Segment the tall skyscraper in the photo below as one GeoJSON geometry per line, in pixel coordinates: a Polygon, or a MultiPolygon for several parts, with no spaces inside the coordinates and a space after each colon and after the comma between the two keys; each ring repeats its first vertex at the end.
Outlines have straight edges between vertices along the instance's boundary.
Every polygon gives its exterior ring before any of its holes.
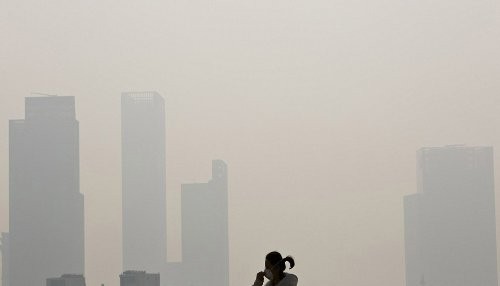
{"type": "Polygon", "coordinates": [[[212,163],[212,179],[207,183],[183,184],[181,189],[182,219],[182,243],[184,282],[186,286],[229,286],[229,258],[228,235],[228,200],[227,165],[222,161],[215,159],[212,163]]]}
{"type": "Polygon", "coordinates": [[[434,148],[424,148],[418,151],[418,193],[404,197],[405,228],[406,286],[434,285],[467,286],[497,286],[496,229],[495,220],[493,158],[493,149],[489,147],[446,146],[434,148]]]}
{"type": "Polygon", "coordinates": [[[25,120],[10,120],[9,133],[9,184],[9,242],[10,248],[9,271],[10,286],[44,285],[47,277],[54,277],[66,273],[84,274],[84,205],[83,196],[79,190],[79,131],[78,122],[75,118],[75,97],[30,97],[25,99],[25,120]]]}
{"type": "Polygon", "coordinates": [[[122,181],[123,255],[123,270],[143,270],[156,273],[161,272],[166,262],[166,242],[165,161],[165,121],[164,100],[157,92],[128,92],[122,94],[122,181]]]}

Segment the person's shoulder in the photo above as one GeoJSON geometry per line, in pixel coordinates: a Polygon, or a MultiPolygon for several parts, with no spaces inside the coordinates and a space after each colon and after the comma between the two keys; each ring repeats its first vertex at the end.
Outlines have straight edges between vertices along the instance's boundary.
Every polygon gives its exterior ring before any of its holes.
{"type": "Polygon", "coordinates": [[[298,281],[298,277],[294,274],[290,273],[285,273],[285,275],[286,279],[291,281],[296,282],[298,281]]]}

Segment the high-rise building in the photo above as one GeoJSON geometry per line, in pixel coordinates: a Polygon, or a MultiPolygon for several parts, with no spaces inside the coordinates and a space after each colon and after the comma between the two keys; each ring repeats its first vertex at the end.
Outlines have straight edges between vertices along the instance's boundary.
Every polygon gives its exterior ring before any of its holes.
{"type": "Polygon", "coordinates": [[[146,273],[146,271],[131,271],[130,270],[123,272],[120,276],[120,286],[160,286],[160,274],[156,273],[146,273]]]}
{"type": "Polygon", "coordinates": [[[165,172],[165,119],[164,100],[157,92],[127,92],[122,94],[122,192],[123,270],[138,269],[156,273],[161,272],[166,262],[166,231],[165,172]]]}
{"type": "Polygon", "coordinates": [[[487,147],[445,146],[447,147],[423,148],[417,152],[418,166],[418,192],[404,197],[406,281],[407,286],[435,285],[470,286],[476,285],[487,286],[497,286],[497,264],[493,161],[493,148],[487,147]]]}
{"type": "Polygon", "coordinates": [[[64,273],[84,273],[84,201],[79,189],[79,131],[78,122],[75,117],[75,97],[28,97],[25,101],[25,120],[11,120],[9,127],[9,240],[10,249],[9,270],[10,286],[44,285],[47,277],[56,277],[64,273]]]}
{"type": "Polygon", "coordinates": [[[207,183],[201,183],[183,184],[181,189],[182,221],[182,230],[183,276],[185,285],[192,286],[229,286],[229,258],[228,235],[228,200],[227,167],[225,162],[216,159],[212,163],[212,179],[207,183]]]}
{"type": "Polygon", "coordinates": [[[86,286],[85,279],[83,275],[79,274],[64,274],[60,277],[52,278],[48,278],[46,281],[46,286],[86,286]]]}

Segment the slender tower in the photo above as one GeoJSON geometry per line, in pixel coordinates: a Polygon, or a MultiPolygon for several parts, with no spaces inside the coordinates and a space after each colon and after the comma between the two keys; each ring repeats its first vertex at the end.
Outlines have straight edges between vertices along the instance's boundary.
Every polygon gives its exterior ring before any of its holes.
{"type": "Polygon", "coordinates": [[[166,263],[166,241],[165,162],[165,122],[164,99],[156,92],[127,92],[122,94],[122,192],[123,270],[139,270],[151,273],[158,273],[162,271],[166,263]]]}
{"type": "Polygon", "coordinates": [[[9,127],[9,230],[9,273],[10,286],[44,285],[47,278],[59,276],[66,273],[84,274],[84,206],[83,196],[79,190],[79,131],[78,122],[75,117],[75,97],[55,97],[28,97],[25,101],[25,120],[11,120],[9,127]]]}

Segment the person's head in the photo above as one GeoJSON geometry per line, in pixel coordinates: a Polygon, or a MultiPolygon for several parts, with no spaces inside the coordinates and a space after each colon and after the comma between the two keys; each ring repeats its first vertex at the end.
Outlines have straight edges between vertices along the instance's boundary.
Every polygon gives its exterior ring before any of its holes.
{"type": "Polygon", "coordinates": [[[294,267],[295,263],[293,258],[290,256],[283,258],[281,254],[276,251],[272,251],[274,252],[271,252],[266,255],[265,264],[265,268],[270,270],[273,274],[272,276],[276,277],[282,274],[286,268],[286,262],[289,262],[290,268],[290,269],[294,267]]]}

